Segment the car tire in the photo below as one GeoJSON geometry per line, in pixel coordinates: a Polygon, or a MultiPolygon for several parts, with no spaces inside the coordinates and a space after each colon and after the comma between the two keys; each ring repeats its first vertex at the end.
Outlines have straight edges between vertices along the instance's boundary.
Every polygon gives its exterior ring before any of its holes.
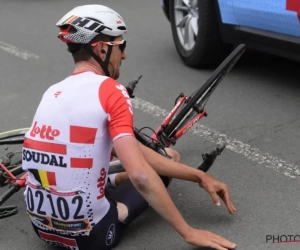
{"type": "Polygon", "coordinates": [[[218,27],[218,15],[214,0],[171,0],[169,10],[173,39],[177,51],[180,57],[187,66],[194,68],[201,68],[214,67],[220,64],[230,52],[231,46],[222,42],[218,27]],[[187,30],[184,28],[180,29],[176,27],[176,23],[179,23],[180,18],[184,19],[184,15],[190,13],[183,10],[176,10],[174,6],[180,6],[182,3],[184,9],[187,2],[194,3],[193,13],[189,15],[197,20],[193,20],[194,24],[198,24],[198,29],[197,36],[194,32],[194,44],[187,47],[183,46],[183,33],[187,30]],[[182,17],[179,13],[182,12],[182,17]],[[198,15],[198,22],[197,19],[197,13],[198,15]]]}

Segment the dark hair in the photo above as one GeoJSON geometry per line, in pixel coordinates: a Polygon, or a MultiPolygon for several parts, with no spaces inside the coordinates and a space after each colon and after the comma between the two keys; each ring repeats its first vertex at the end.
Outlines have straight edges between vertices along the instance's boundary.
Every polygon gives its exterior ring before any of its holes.
{"type": "MultiPolygon", "coordinates": [[[[91,55],[84,49],[82,44],[72,43],[67,43],[68,49],[68,50],[72,55],[73,59],[75,63],[82,61],[86,61],[90,59],[91,57],[91,55]]],[[[110,36],[99,34],[101,35],[96,36],[90,43],[91,44],[100,41],[111,41],[111,37],[110,36]]]]}

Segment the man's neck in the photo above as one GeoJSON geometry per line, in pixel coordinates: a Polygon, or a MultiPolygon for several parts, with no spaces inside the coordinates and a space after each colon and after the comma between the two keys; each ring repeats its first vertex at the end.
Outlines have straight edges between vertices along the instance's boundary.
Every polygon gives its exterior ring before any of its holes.
{"type": "Polygon", "coordinates": [[[75,68],[73,74],[85,71],[90,71],[95,73],[96,74],[101,75],[105,75],[102,69],[101,68],[94,65],[88,62],[79,62],[75,64],[75,68]]]}

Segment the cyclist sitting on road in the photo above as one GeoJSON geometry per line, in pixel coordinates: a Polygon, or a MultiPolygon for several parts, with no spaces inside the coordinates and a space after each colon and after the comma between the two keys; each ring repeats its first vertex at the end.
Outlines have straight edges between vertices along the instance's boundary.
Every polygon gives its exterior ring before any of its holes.
{"type": "Polygon", "coordinates": [[[166,189],[170,182],[171,177],[196,182],[210,194],[215,204],[220,205],[218,195],[223,199],[231,215],[236,211],[230,200],[227,186],[203,172],[180,163],[180,155],[174,150],[167,151],[173,157],[173,161],[138,143],[134,135],[132,106],[126,89],[116,81],[119,76],[121,61],[126,59],[125,48],[126,42],[123,36],[127,30],[123,18],[112,9],[101,5],[86,5],[75,8],[62,17],[57,24],[60,29],[59,38],[67,44],[75,62],[75,69],[72,75],[48,88],[44,94],[34,116],[30,130],[26,133],[23,148],[23,169],[29,172],[26,189],[24,193],[27,210],[34,229],[38,236],[49,244],[62,246],[68,249],[91,250],[102,250],[111,249],[117,246],[123,231],[132,221],[150,206],[170,224],[186,242],[198,246],[206,246],[218,249],[233,249],[236,245],[221,237],[208,231],[195,229],[187,224],[175,206],[166,189]],[[113,150],[127,172],[109,176],[109,180],[114,188],[109,197],[104,190],[108,180],[108,172],[110,157],[113,150]]]}

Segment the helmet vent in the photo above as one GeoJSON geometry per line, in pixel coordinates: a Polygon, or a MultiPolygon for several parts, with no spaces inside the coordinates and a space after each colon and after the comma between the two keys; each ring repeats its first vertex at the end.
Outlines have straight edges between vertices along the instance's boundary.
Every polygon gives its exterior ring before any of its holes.
{"type": "Polygon", "coordinates": [[[126,27],[124,26],[118,26],[117,29],[122,30],[126,30],[126,27]]]}

